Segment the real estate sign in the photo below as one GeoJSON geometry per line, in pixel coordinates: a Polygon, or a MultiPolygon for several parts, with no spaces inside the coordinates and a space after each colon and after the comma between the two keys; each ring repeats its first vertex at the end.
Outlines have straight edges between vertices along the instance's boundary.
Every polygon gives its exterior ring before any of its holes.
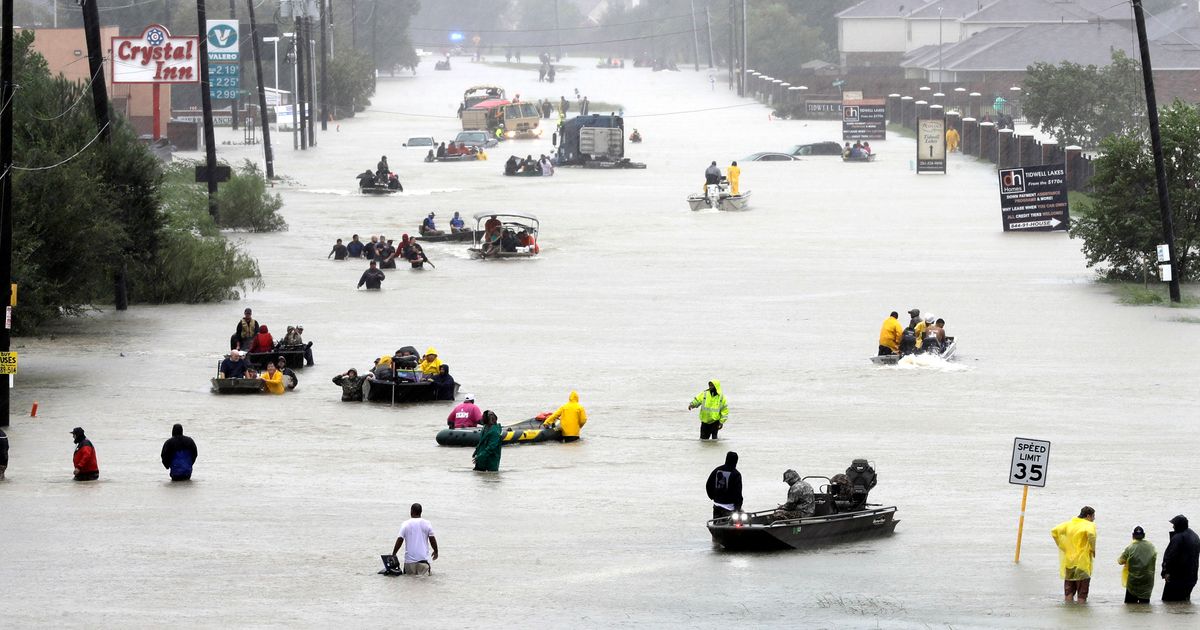
{"type": "Polygon", "coordinates": [[[946,170],[945,118],[934,118],[932,119],[919,119],[917,125],[917,149],[916,172],[921,173],[935,172],[944,174],[946,170]]]}
{"type": "Polygon", "coordinates": [[[1066,231],[1069,227],[1069,214],[1065,163],[1000,169],[998,174],[1003,225],[1004,231],[1066,231]]]}
{"type": "Polygon", "coordinates": [[[886,140],[886,101],[882,99],[844,99],[842,103],[842,140],[886,140]]]}

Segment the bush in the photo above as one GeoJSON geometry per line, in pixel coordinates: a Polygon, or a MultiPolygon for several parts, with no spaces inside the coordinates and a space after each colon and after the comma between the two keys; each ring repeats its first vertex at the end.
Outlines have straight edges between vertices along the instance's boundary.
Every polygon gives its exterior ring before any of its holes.
{"type": "Polygon", "coordinates": [[[242,229],[254,232],[283,231],[287,229],[286,221],[278,213],[283,204],[281,197],[267,191],[266,178],[257,165],[249,160],[245,160],[241,166],[234,170],[230,180],[220,185],[218,189],[218,202],[219,206],[218,227],[225,229],[242,229]]]}

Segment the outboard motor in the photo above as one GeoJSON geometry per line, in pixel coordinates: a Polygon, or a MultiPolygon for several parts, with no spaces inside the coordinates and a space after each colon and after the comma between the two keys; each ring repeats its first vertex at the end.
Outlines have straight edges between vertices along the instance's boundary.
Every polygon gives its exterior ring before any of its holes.
{"type": "Polygon", "coordinates": [[[866,505],[868,494],[877,484],[876,472],[866,459],[854,459],[850,467],[846,468],[846,476],[850,485],[851,509],[856,510],[861,509],[866,505]]]}

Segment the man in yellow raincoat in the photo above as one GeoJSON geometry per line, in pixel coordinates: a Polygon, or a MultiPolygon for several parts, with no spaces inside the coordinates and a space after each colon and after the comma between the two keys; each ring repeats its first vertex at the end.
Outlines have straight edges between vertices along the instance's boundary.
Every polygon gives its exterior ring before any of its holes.
{"type": "Polygon", "coordinates": [[[726,176],[729,183],[732,195],[739,195],[739,189],[740,167],[738,167],[737,162],[733,161],[727,169],[726,176]]]}
{"type": "Polygon", "coordinates": [[[960,136],[957,130],[952,126],[946,130],[946,152],[953,152],[957,151],[960,139],[960,136]]]}
{"type": "Polygon", "coordinates": [[[898,320],[898,313],[893,310],[882,325],[879,337],[879,341],[878,356],[882,356],[898,354],[900,349],[900,343],[904,330],[901,324],[898,320]]]}
{"type": "Polygon", "coordinates": [[[1076,601],[1086,603],[1088,595],[1093,562],[1096,547],[1095,510],[1089,506],[1084,506],[1077,517],[1058,525],[1051,530],[1051,534],[1059,550],[1060,566],[1060,575],[1064,580],[1064,598],[1066,602],[1076,601]]]}
{"type": "Polygon", "coordinates": [[[587,414],[583,406],[579,404],[579,397],[577,391],[570,391],[569,402],[559,408],[544,420],[543,424],[546,428],[553,426],[557,419],[562,430],[562,442],[573,442],[579,439],[580,429],[587,423],[587,414]]]}
{"type": "Polygon", "coordinates": [[[721,384],[719,380],[714,379],[708,382],[708,388],[693,399],[687,409],[700,408],[700,429],[701,439],[718,439],[718,432],[727,420],[729,413],[727,402],[721,390],[721,384]]]}
{"type": "Polygon", "coordinates": [[[418,367],[421,372],[428,376],[433,376],[438,374],[442,363],[438,357],[437,350],[433,347],[428,347],[418,367]]]}

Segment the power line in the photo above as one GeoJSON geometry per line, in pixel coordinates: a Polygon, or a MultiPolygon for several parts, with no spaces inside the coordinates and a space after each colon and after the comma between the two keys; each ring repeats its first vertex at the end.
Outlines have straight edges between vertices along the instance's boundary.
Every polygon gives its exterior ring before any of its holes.
{"type": "MultiPolygon", "coordinates": [[[[66,164],[79,156],[95,143],[108,128],[111,123],[106,123],[88,143],[71,156],[52,165],[36,167],[24,167],[12,165],[10,169],[21,171],[42,171],[51,170],[66,164]]],[[[8,176],[6,172],[3,176],[8,176]]]]}
{"type": "Polygon", "coordinates": [[[87,84],[80,91],[80,93],[73,104],[59,114],[53,117],[43,117],[36,114],[31,114],[31,117],[37,120],[51,122],[64,116],[73,110],[83,99],[87,95],[92,85],[101,72],[103,72],[103,65],[101,65],[91,77],[87,84]]]}

